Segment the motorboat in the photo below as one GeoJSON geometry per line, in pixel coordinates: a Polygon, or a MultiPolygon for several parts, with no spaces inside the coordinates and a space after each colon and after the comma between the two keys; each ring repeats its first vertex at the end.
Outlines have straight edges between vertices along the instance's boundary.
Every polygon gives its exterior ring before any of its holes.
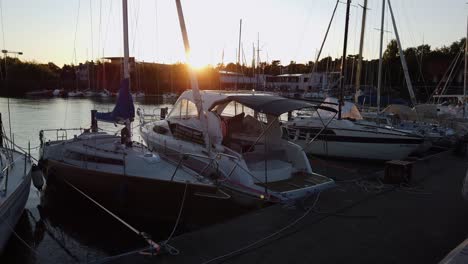
{"type": "Polygon", "coordinates": [[[52,97],[53,95],[53,91],[51,90],[39,90],[35,91],[27,92],[26,95],[28,97],[52,97]]]}
{"type": "Polygon", "coordinates": [[[175,100],[179,97],[178,96],[176,93],[170,92],[168,93],[164,93],[162,96],[163,99],[166,100],[171,100],[171,99],[175,100]]]}
{"type": "Polygon", "coordinates": [[[52,92],[52,96],[55,97],[60,97],[64,95],[64,90],[62,89],[54,89],[52,92]]]}
{"type": "Polygon", "coordinates": [[[83,97],[84,95],[84,93],[80,91],[71,91],[67,93],[67,96],[70,97],[83,97]]]}
{"type": "Polygon", "coordinates": [[[4,135],[0,116],[0,254],[2,253],[24,209],[29,195],[31,182],[33,164],[30,155],[16,149],[11,141],[4,135]]]}
{"type": "Polygon", "coordinates": [[[234,93],[215,91],[199,91],[203,105],[201,117],[197,107],[193,90],[188,90],[181,95],[166,118],[158,121],[146,122],[144,117],[149,116],[141,110],[137,111],[140,117],[140,134],[150,149],[176,162],[186,153],[194,154],[182,160],[182,164],[210,179],[216,179],[222,189],[232,196],[235,201],[246,206],[258,205],[260,203],[293,202],[333,186],[335,181],[327,177],[313,172],[308,159],[300,146],[283,138],[279,116],[286,112],[307,107],[314,107],[311,103],[281,97],[263,93],[247,92],[238,92],[234,93]]]}
{"type": "Polygon", "coordinates": [[[103,98],[107,98],[112,96],[112,93],[106,89],[103,89],[102,91],[98,93],[99,97],[103,98]]]}
{"type": "Polygon", "coordinates": [[[133,93],[132,96],[134,99],[141,98],[145,97],[145,93],[141,91],[140,91],[133,93]]]}
{"type": "MultiPolygon", "coordinates": [[[[413,133],[402,131],[389,127],[381,126],[369,123],[363,123],[358,121],[363,119],[357,107],[352,102],[345,102],[342,108],[342,118],[338,119],[335,112],[322,108],[315,111],[299,112],[284,124],[287,133],[287,137],[293,142],[302,146],[307,153],[320,156],[348,159],[383,160],[397,160],[406,158],[410,154],[421,149],[425,141],[423,137],[413,133]]],[[[338,104],[336,98],[328,98],[321,104],[336,109],[338,104]]]]}
{"type": "Polygon", "coordinates": [[[84,91],[84,96],[89,98],[90,97],[97,97],[99,94],[97,92],[87,89],[89,90],[84,91]]]}

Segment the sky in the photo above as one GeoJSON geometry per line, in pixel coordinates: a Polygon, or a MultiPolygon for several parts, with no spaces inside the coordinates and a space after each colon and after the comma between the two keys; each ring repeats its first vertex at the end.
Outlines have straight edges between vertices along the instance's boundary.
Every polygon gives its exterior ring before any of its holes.
{"type": "MultiPolygon", "coordinates": [[[[334,7],[337,0],[181,0],[192,50],[192,61],[195,66],[211,64],[235,62],[238,46],[239,20],[242,19],[242,47],[243,61],[250,65],[253,55],[253,46],[259,36],[261,61],[280,60],[285,66],[291,61],[302,63],[314,60],[322,41],[334,7]]],[[[122,25],[122,0],[1,0],[1,32],[0,45],[4,49],[23,52],[21,59],[42,62],[53,62],[60,66],[103,57],[123,56],[122,25]]],[[[128,0],[130,56],[134,56],[140,61],[165,63],[184,62],[183,44],[174,0],[128,0]]],[[[428,44],[434,48],[449,44],[466,36],[468,7],[465,0],[391,0],[402,45],[406,47],[428,44]]],[[[368,10],[363,58],[374,58],[378,57],[381,10],[382,0],[368,0],[368,10]]],[[[322,56],[341,57],[346,4],[339,4],[322,56]]],[[[360,32],[363,0],[353,0],[350,14],[349,27],[348,54],[358,54],[360,32]]],[[[387,4],[384,27],[384,44],[395,37],[387,4]]]]}

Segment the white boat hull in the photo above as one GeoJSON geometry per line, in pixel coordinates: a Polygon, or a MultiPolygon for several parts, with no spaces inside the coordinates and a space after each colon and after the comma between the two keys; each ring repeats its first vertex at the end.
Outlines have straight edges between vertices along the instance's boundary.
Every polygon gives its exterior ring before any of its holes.
{"type": "MultiPolygon", "coordinates": [[[[17,164],[9,171],[8,189],[5,197],[0,194],[0,255],[5,247],[24,209],[29,195],[31,182],[31,162],[28,160],[25,164],[23,155],[16,152],[13,154],[17,164]],[[24,167],[26,164],[26,171],[24,167]]],[[[1,185],[3,190],[3,181],[1,185]]]]}
{"type": "Polygon", "coordinates": [[[357,159],[380,160],[396,160],[405,158],[418,148],[419,144],[401,144],[373,143],[351,142],[338,142],[318,140],[311,143],[307,146],[307,142],[304,140],[294,142],[305,148],[305,153],[321,156],[325,156],[337,158],[357,159]]]}

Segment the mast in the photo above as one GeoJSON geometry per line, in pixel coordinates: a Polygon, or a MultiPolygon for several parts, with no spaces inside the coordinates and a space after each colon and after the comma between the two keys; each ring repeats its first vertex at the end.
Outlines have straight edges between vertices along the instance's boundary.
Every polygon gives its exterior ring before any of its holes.
{"type": "MultiPolygon", "coordinates": [[[[259,78],[260,70],[259,72],[260,62],[260,55],[259,38],[259,31],[257,34],[257,53],[256,70],[256,75],[257,73],[256,80],[256,89],[259,89],[259,78]]],[[[265,91],[265,87],[263,87],[264,89],[265,91]]]]}
{"type": "Polygon", "coordinates": [[[409,74],[409,72],[404,54],[401,44],[396,24],[393,12],[391,5],[390,0],[387,0],[392,20],[392,22],[396,37],[399,50],[399,53],[407,85],[411,101],[414,107],[417,103],[416,98],[413,89],[411,80],[409,74]]]}
{"type": "Polygon", "coordinates": [[[347,46],[348,33],[349,17],[351,1],[352,0],[347,0],[346,14],[345,21],[344,43],[343,46],[343,54],[341,66],[341,79],[340,77],[341,82],[341,86],[339,96],[338,119],[341,119],[342,106],[343,102],[343,96],[345,83],[346,73],[346,66],[347,46]]]}
{"type": "Polygon", "coordinates": [[[237,61],[237,65],[238,71],[236,85],[236,90],[238,89],[239,79],[241,70],[239,70],[239,68],[241,69],[240,63],[241,59],[241,45],[242,27],[242,19],[240,19],[239,32],[238,44],[237,61]]]}
{"type": "MultiPolygon", "coordinates": [[[[199,116],[203,131],[206,147],[208,151],[211,145],[209,141],[208,129],[207,122],[204,112],[200,93],[198,83],[197,77],[192,67],[189,67],[189,73],[190,83],[193,94],[194,99],[198,110],[199,116]]],[[[185,51],[185,55],[187,63],[190,63],[190,47],[184,17],[182,8],[180,0],[175,0],[176,2],[177,9],[179,21],[180,26],[184,44],[185,51]]]]}
{"type": "MultiPolygon", "coordinates": [[[[359,52],[357,68],[356,73],[356,80],[355,84],[356,94],[357,94],[360,89],[361,74],[362,68],[362,57],[364,41],[365,29],[366,20],[367,8],[367,0],[364,0],[362,19],[361,28],[360,41],[359,52]]],[[[355,99],[356,104],[358,100],[357,96],[356,95],[355,99]]]]}
{"type": "Polygon", "coordinates": [[[380,98],[381,94],[382,76],[382,65],[383,59],[382,61],[383,45],[384,23],[385,9],[385,0],[382,0],[382,12],[381,17],[380,36],[380,40],[379,59],[378,78],[377,97],[377,111],[380,112],[380,105],[381,101],[380,98]]]}
{"type": "Polygon", "coordinates": [[[463,116],[465,119],[466,115],[466,92],[468,84],[468,79],[467,81],[468,73],[468,15],[467,17],[467,29],[465,41],[465,56],[464,75],[464,80],[463,99],[463,116]]]}
{"type": "Polygon", "coordinates": [[[129,56],[128,27],[128,13],[127,0],[122,0],[123,16],[123,36],[124,54],[123,67],[124,79],[129,78],[130,78],[129,65],[129,56]]]}

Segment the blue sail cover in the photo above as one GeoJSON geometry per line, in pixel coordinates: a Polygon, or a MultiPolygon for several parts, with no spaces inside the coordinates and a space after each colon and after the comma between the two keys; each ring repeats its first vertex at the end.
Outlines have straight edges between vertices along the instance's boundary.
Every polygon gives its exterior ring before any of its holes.
{"type": "Polygon", "coordinates": [[[134,106],[133,99],[130,92],[129,85],[129,79],[127,78],[122,80],[120,87],[118,96],[116,104],[112,112],[104,113],[97,112],[96,119],[101,121],[117,123],[122,123],[126,120],[134,121],[135,111],[134,106]]]}

